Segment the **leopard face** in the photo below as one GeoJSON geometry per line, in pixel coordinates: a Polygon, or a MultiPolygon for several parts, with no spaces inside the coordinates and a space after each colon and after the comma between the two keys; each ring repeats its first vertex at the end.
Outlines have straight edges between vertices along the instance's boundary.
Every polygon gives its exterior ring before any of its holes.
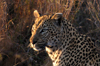
{"type": "Polygon", "coordinates": [[[45,15],[40,17],[40,16],[37,11],[34,11],[35,19],[36,17],[34,25],[32,27],[32,32],[31,30],[32,34],[30,38],[30,44],[33,49],[37,51],[44,50],[46,46],[47,47],[52,47],[56,45],[52,44],[54,42],[49,40],[50,39],[53,37],[56,37],[57,39],[56,35],[57,37],[57,33],[58,35],[61,31],[60,27],[60,23],[59,23],[61,19],[62,15],[63,14],[59,13],[52,15],[45,15]]]}

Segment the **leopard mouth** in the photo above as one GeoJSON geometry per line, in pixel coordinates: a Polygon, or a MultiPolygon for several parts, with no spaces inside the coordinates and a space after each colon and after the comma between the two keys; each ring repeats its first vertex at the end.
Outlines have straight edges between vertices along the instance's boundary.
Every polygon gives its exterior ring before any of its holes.
{"type": "Polygon", "coordinates": [[[35,44],[30,43],[29,46],[35,50],[36,51],[40,51],[45,49],[46,44],[40,44],[43,46],[41,46],[38,44],[37,43],[35,44]]]}

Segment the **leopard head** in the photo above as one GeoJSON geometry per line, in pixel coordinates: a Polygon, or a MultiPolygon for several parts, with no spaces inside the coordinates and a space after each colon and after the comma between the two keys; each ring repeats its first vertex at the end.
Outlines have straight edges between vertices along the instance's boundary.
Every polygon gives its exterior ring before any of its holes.
{"type": "Polygon", "coordinates": [[[60,29],[61,25],[62,13],[56,13],[52,15],[46,15],[40,16],[37,10],[35,10],[34,13],[35,18],[35,22],[33,26],[32,27],[32,31],[31,32],[32,34],[30,38],[30,45],[29,43],[30,47],[31,47],[35,50],[37,51],[44,50],[46,46],[47,47],[51,47],[56,46],[52,43],[54,42],[50,40],[53,36],[54,39],[57,35],[58,32],[59,34],[61,30],[60,29]]]}

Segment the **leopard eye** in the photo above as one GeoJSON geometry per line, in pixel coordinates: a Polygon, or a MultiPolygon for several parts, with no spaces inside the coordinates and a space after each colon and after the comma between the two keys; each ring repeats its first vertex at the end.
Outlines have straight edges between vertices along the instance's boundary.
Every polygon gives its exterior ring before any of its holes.
{"type": "Polygon", "coordinates": [[[44,32],[44,30],[41,30],[40,33],[44,32]]]}
{"type": "Polygon", "coordinates": [[[42,33],[47,31],[47,29],[43,29],[39,32],[42,33]]]}

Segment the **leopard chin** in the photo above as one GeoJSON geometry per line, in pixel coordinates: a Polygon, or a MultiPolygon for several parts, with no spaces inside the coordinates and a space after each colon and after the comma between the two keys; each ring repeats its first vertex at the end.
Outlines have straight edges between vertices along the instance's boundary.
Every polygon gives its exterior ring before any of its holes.
{"type": "Polygon", "coordinates": [[[41,51],[43,49],[38,47],[37,48],[36,44],[34,44],[30,43],[29,46],[30,48],[34,48],[32,49],[36,51],[41,51]]]}
{"type": "Polygon", "coordinates": [[[45,50],[46,45],[47,46],[46,42],[45,44],[40,44],[40,45],[36,43],[37,44],[30,43],[29,46],[31,48],[33,48],[33,50],[38,51],[45,50]]]}

